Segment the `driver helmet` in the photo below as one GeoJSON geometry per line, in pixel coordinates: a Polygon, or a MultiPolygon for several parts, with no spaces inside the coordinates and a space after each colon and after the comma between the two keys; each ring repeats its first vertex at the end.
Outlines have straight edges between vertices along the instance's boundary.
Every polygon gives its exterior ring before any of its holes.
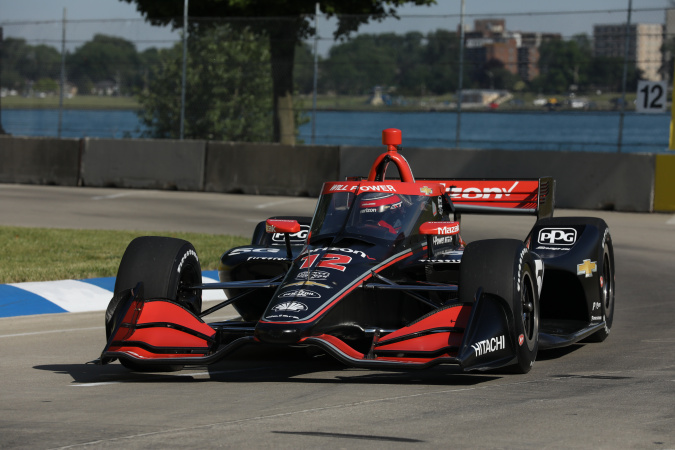
{"type": "Polygon", "coordinates": [[[397,232],[396,228],[400,227],[400,216],[402,212],[403,201],[398,195],[390,193],[369,193],[363,195],[359,204],[359,218],[358,222],[361,224],[369,223],[384,227],[393,233],[397,232]]]}

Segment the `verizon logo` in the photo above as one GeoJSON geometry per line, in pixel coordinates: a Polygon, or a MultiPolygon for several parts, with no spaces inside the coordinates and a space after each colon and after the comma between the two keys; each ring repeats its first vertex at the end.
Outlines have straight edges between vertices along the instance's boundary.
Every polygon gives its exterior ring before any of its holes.
{"type": "Polygon", "coordinates": [[[509,188],[491,187],[470,187],[464,188],[455,186],[448,188],[451,198],[472,199],[500,199],[503,197],[509,197],[519,182],[515,181],[513,185],[509,188]]]}

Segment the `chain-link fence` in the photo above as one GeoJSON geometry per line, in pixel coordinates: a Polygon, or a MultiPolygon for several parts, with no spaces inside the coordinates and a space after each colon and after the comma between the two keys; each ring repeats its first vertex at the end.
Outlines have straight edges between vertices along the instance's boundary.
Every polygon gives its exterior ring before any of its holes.
{"type": "Polygon", "coordinates": [[[515,14],[465,15],[458,11],[444,15],[405,15],[362,26],[357,33],[335,39],[338,18],[315,17],[237,18],[189,18],[185,61],[181,30],[151,26],[141,19],[69,20],[65,17],[43,22],[0,22],[4,35],[1,49],[0,78],[2,90],[0,123],[7,133],[30,136],[179,138],[183,115],[184,138],[329,144],[378,145],[381,128],[402,128],[406,146],[602,151],[666,151],[670,118],[667,112],[645,115],[634,112],[640,79],[671,86],[675,32],[675,10],[643,8],[515,14]]]}

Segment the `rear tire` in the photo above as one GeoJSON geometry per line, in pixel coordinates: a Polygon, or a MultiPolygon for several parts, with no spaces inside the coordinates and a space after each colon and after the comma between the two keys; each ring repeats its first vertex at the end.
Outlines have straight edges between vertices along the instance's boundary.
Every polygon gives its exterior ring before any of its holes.
{"type": "Polygon", "coordinates": [[[471,242],[465,249],[460,269],[459,290],[459,299],[464,302],[473,301],[475,294],[479,287],[486,293],[497,295],[510,304],[513,314],[513,333],[511,338],[516,350],[517,362],[508,368],[510,372],[523,374],[529,372],[536,358],[539,340],[539,303],[534,260],[530,253],[521,241],[509,239],[493,239],[471,242]]]}
{"type": "Polygon", "coordinates": [[[604,241],[604,245],[600,250],[602,255],[597,259],[602,262],[599,271],[601,275],[598,279],[599,297],[601,304],[601,310],[602,314],[605,319],[605,327],[587,338],[586,342],[602,342],[609,336],[613,321],[614,308],[615,286],[614,261],[613,245],[608,229],[602,233],[606,233],[604,241]]]}
{"type": "MultiPolygon", "coordinates": [[[[113,297],[108,306],[105,319],[106,331],[106,338],[109,339],[119,319],[120,309],[123,304],[124,292],[135,287],[139,282],[143,283],[144,299],[167,299],[186,308],[196,315],[201,314],[202,302],[201,290],[193,289],[188,291],[187,287],[202,284],[200,263],[194,248],[189,242],[174,238],[146,236],[134,239],[128,246],[122,258],[117,274],[113,297]]],[[[145,365],[123,360],[119,360],[125,367],[137,371],[174,371],[182,369],[183,365],[145,365]]]]}

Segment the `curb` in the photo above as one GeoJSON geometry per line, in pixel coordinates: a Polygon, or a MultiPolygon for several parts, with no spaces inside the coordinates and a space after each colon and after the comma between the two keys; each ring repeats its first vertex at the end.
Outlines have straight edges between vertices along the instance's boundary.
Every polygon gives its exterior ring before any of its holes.
{"type": "MultiPolygon", "coordinates": [[[[80,280],[67,280],[0,284],[0,318],[44,314],[71,312],[104,311],[112,297],[116,277],[108,277],[80,280]]],[[[222,290],[204,290],[203,300],[226,300],[225,295],[222,290]]],[[[202,271],[203,283],[218,282],[218,274],[216,270],[202,271]]]]}

